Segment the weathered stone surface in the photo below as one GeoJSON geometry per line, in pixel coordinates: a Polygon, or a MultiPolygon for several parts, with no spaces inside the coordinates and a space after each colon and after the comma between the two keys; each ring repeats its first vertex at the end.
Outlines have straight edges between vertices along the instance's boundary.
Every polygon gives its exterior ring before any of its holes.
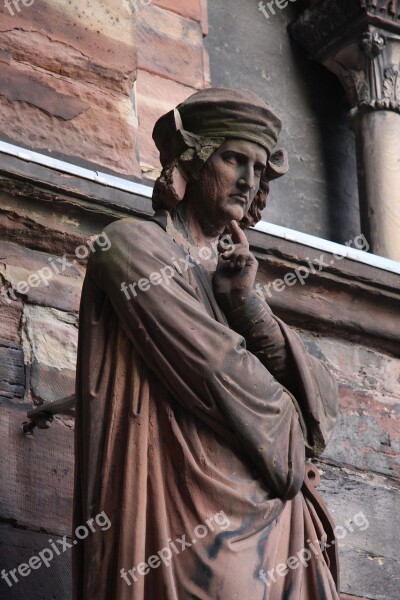
{"type": "Polygon", "coordinates": [[[301,244],[291,244],[284,240],[255,231],[249,231],[249,238],[259,263],[257,279],[268,303],[275,312],[288,323],[300,327],[323,332],[332,331],[336,335],[381,350],[398,354],[400,340],[399,275],[352,260],[336,258],[334,254],[320,251],[301,244]],[[294,280],[288,286],[283,279],[288,274],[296,275],[294,280]],[[379,308],[379,318],[377,318],[377,304],[379,308]]]}
{"type": "MultiPolygon", "coordinates": [[[[25,298],[28,302],[46,306],[51,306],[66,310],[78,311],[82,284],[83,280],[83,275],[75,278],[61,275],[52,275],[49,270],[49,263],[42,263],[36,271],[6,265],[3,275],[5,279],[11,286],[15,293],[25,298]],[[37,287],[30,285],[31,280],[37,287]]],[[[9,291],[9,299],[14,302],[14,297],[9,291]]],[[[57,266],[58,263],[52,263],[57,266]]]]}
{"type": "Polygon", "coordinates": [[[76,79],[82,75],[82,70],[87,71],[91,81],[98,81],[108,75],[107,79],[113,82],[112,88],[116,90],[122,81],[124,91],[128,93],[135,78],[135,48],[133,8],[129,2],[121,3],[110,0],[104,0],[100,3],[93,3],[88,0],[72,0],[67,5],[61,0],[45,0],[40,6],[34,3],[29,8],[23,7],[12,16],[2,3],[0,10],[2,16],[0,31],[17,34],[18,27],[28,34],[36,33],[48,40],[48,46],[44,46],[34,37],[35,44],[28,53],[28,45],[20,45],[26,37],[22,36],[15,46],[19,46],[19,52],[28,54],[31,64],[46,68],[55,73],[64,72],[76,79]]]}
{"type": "Polygon", "coordinates": [[[319,336],[313,336],[303,333],[303,338],[309,351],[315,356],[323,360],[341,383],[340,388],[341,410],[333,436],[324,454],[324,458],[368,472],[375,472],[400,480],[400,359],[354,344],[341,340],[319,336]]]}
{"type": "MultiPolygon", "coordinates": [[[[19,214],[22,209],[23,214],[28,206],[35,207],[35,216],[43,212],[49,215],[50,222],[53,227],[55,222],[51,217],[51,207],[55,210],[61,223],[68,224],[74,224],[77,229],[77,233],[85,232],[89,236],[97,234],[103,230],[105,226],[116,219],[133,214],[138,216],[153,214],[149,197],[129,190],[129,184],[122,189],[118,187],[107,186],[102,182],[65,173],[33,162],[21,161],[18,157],[4,154],[2,158],[3,171],[8,175],[0,175],[0,206],[6,196],[9,207],[14,200],[15,212],[19,214]],[[15,178],[20,178],[25,182],[24,189],[27,193],[19,194],[15,178]]],[[[29,238],[25,237],[23,246],[33,247],[29,238]]],[[[42,244],[41,248],[48,248],[55,249],[49,244],[42,244]]],[[[57,246],[61,247],[62,240],[59,236],[57,246]]],[[[0,228],[0,237],[3,232],[0,228]]],[[[71,235],[66,240],[70,241],[71,235]]],[[[14,232],[16,227],[14,223],[14,232]]]]}
{"type": "Polygon", "coordinates": [[[378,473],[400,480],[400,401],[393,403],[383,403],[373,396],[369,396],[362,393],[355,393],[353,389],[341,388],[341,410],[333,437],[324,454],[325,458],[339,464],[349,465],[361,470],[378,473]]]}
{"type": "Polygon", "coordinates": [[[106,0],[99,4],[93,4],[88,0],[83,3],[73,0],[67,5],[58,0],[21,8],[12,16],[5,6],[1,5],[0,46],[1,75],[0,80],[0,130],[9,139],[35,149],[57,152],[73,161],[78,159],[92,162],[125,174],[139,174],[136,152],[136,137],[137,121],[131,98],[132,90],[136,75],[136,57],[133,10],[129,2],[121,4],[106,0]]]}
{"type": "Polygon", "coordinates": [[[8,573],[22,563],[28,563],[32,556],[37,556],[44,549],[51,549],[49,539],[55,542],[61,553],[59,557],[54,553],[54,557],[49,564],[48,568],[42,563],[38,569],[29,573],[25,578],[18,573],[14,573],[18,581],[16,584],[11,574],[8,578],[12,586],[11,588],[5,580],[0,580],[1,600],[20,600],[24,598],[31,600],[71,600],[72,589],[71,566],[71,552],[70,548],[63,552],[63,546],[56,542],[57,538],[41,533],[37,533],[4,526],[0,526],[0,541],[1,567],[8,573]]]}
{"type": "Polygon", "coordinates": [[[16,244],[5,242],[0,242],[0,274],[7,285],[3,299],[4,303],[10,307],[10,315],[15,314],[22,298],[30,303],[54,307],[63,310],[78,311],[84,273],[84,269],[68,260],[68,267],[61,258],[37,251],[24,248],[16,244]]]}
{"type": "Polygon", "coordinates": [[[341,526],[337,531],[339,539],[339,553],[341,569],[341,591],[360,598],[366,597],[376,600],[398,600],[398,575],[400,567],[400,560],[398,550],[398,537],[400,529],[400,489],[392,485],[385,478],[364,473],[358,473],[345,469],[336,469],[320,463],[321,479],[320,490],[333,516],[336,526],[341,526]]]}
{"type": "Polygon", "coordinates": [[[20,428],[31,405],[15,403],[5,399],[0,399],[0,408],[2,417],[0,421],[0,479],[2,483],[0,490],[0,519],[33,530],[42,530],[58,534],[70,534],[71,524],[74,461],[73,454],[73,432],[69,419],[57,417],[49,430],[36,430],[33,436],[24,436],[20,428]]]}
{"type": "MultiPolygon", "coordinates": [[[[0,85],[0,101],[1,111],[0,130],[11,140],[37,150],[58,152],[72,162],[78,159],[92,162],[122,174],[132,175],[139,174],[136,159],[136,137],[137,121],[130,99],[122,97],[117,99],[93,88],[84,82],[73,83],[47,75],[31,73],[31,68],[19,69],[24,72],[14,77],[15,84],[13,94],[18,100],[11,102],[5,98],[0,85]],[[33,104],[33,96],[21,91],[27,89],[27,81],[34,82],[34,85],[29,84],[28,89],[35,88],[39,100],[33,104]],[[67,99],[60,107],[58,100],[61,98],[67,99]],[[49,88],[53,90],[49,98],[49,88]],[[20,109],[24,102],[24,110],[20,109]],[[74,96],[78,100],[73,102],[74,96]]],[[[10,96],[10,82],[5,82],[4,87],[10,96]]],[[[13,68],[13,72],[18,72],[18,68],[13,68]]]]}
{"type": "Polygon", "coordinates": [[[155,6],[148,6],[141,9],[138,13],[138,66],[142,69],[166,78],[171,79],[188,86],[200,89],[204,87],[203,42],[202,30],[200,24],[155,6]]]}
{"type": "MultiPolygon", "coordinates": [[[[50,191],[42,186],[31,182],[18,182],[11,178],[0,177],[0,237],[6,241],[14,242],[20,246],[44,251],[57,256],[67,255],[70,259],[78,258],[79,264],[85,264],[86,260],[76,257],[76,250],[78,246],[87,245],[92,236],[97,235],[111,222],[122,215],[94,205],[95,199],[81,204],[72,196],[68,197],[65,193],[73,194],[75,190],[69,188],[69,182],[72,178],[64,174],[58,174],[59,181],[64,187],[65,194],[60,194],[59,190],[55,191],[50,191]]],[[[57,172],[52,171],[53,177],[57,172]]]]}
{"type": "Polygon", "coordinates": [[[155,179],[160,172],[159,153],[152,139],[152,131],[157,119],[195,92],[196,90],[160,76],[148,72],[143,70],[138,70],[137,92],[139,123],[139,132],[140,154],[141,166],[143,175],[149,179],[155,179]],[[153,93],[157,89],[157,94],[153,93]]]}
{"type": "Polygon", "coordinates": [[[1,262],[3,257],[0,257],[0,335],[0,339],[18,344],[20,343],[20,335],[19,330],[22,314],[22,301],[19,299],[10,303],[8,292],[9,287],[6,282],[3,276],[4,265],[1,262]]]}
{"type": "Polygon", "coordinates": [[[72,96],[68,96],[56,91],[51,87],[41,83],[32,75],[25,71],[17,71],[17,69],[0,61],[1,63],[0,85],[1,95],[10,102],[24,102],[37,108],[50,115],[60,118],[61,120],[68,121],[76,118],[81,115],[89,108],[89,104],[78,100],[72,96]]]}
{"type": "Polygon", "coordinates": [[[366,394],[370,393],[377,400],[394,404],[400,400],[400,358],[377,351],[373,348],[357,344],[353,344],[345,340],[321,335],[311,336],[305,332],[303,338],[310,352],[325,362],[343,384],[366,394]]]}
{"type": "Polygon", "coordinates": [[[160,7],[171,11],[183,16],[199,22],[201,21],[202,13],[201,4],[201,0],[153,0],[153,4],[160,7]]]}
{"type": "Polygon", "coordinates": [[[30,386],[35,399],[43,401],[51,401],[74,394],[76,358],[78,335],[78,328],[77,315],[63,312],[56,309],[25,305],[23,319],[24,324],[23,335],[23,341],[25,353],[25,361],[30,367],[30,386]]]}
{"type": "Polygon", "coordinates": [[[21,346],[4,341],[0,339],[0,397],[11,398],[23,398],[25,391],[25,380],[24,357],[23,350],[21,346]]]}

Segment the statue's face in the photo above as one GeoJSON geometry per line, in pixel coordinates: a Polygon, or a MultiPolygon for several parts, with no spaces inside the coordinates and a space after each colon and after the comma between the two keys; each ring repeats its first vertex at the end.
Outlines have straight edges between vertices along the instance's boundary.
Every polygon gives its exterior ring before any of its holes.
{"type": "Polygon", "coordinates": [[[213,153],[201,170],[199,180],[193,187],[192,193],[198,215],[202,222],[211,224],[218,227],[225,227],[233,220],[240,222],[246,214],[259,188],[261,177],[267,164],[267,152],[257,144],[243,140],[232,139],[227,141],[213,153]]]}

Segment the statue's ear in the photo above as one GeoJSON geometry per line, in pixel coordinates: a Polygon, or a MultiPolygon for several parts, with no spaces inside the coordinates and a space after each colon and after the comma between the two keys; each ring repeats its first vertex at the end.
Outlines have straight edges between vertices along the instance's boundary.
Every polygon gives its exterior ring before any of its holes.
{"type": "Polygon", "coordinates": [[[268,180],[271,181],[280,177],[287,173],[289,167],[288,152],[283,148],[278,148],[272,153],[267,165],[266,173],[265,175],[268,180]]]}

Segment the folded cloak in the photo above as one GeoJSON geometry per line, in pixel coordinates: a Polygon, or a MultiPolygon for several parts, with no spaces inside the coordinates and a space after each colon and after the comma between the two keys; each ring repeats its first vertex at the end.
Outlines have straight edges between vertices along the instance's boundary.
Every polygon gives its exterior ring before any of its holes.
{"type": "MultiPolygon", "coordinates": [[[[77,373],[76,461],[74,527],[84,524],[104,511],[112,523],[107,531],[96,531],[74,546],[74,600],[339,600],[327,553],[317,545],[329,535],[323,509],[303,485],[306,455],[319,455],[331,435],[338,409],[337,388],[324,365],[308,354],[299,336],[276,318],[285,338],[293,375],[290,392],[277,382],[258,355],[247,348],[245,337],[230,328],[214,297],[209,274],[199,265],[186,263],[186,252],[167,234],[163,217],[148,220],[124,219],[105,228],[112,247],[106,252],[98,250],[90,259],[82,293],[77,373]],[[308,548],[309,556],[285,569],[280,565],[308,548]],[[270,573],[262,580],[259,573],[270,573]],[[123,282],[128,292],[120,290],[123,282]]],[[[256,320],[249,319],[240,326],[250,333],[256,320]]],[[[258,349],[262,348],[262,336],[258,335],[258,349]]]]}

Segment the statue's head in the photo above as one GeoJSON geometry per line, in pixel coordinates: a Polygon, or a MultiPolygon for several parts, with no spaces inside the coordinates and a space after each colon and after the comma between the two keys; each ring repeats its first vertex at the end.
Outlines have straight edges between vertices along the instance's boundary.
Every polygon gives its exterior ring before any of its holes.
{"type": "Polygon", "coordinates": [[[237,209],[233,209],[232,218],[238,220],[243,228],[253,225],[261,219],[261,213],[265,206],[269,190],[269,182],[286,173],[288,166],[286,150],[275,148],[281,128],[281,122],[268,105],[254,93],[247,90],[212,88],[194,94],[176,108],[159,119],[153,131],[153,138],[160,152],[160,160],[164,170],[155,185],[153,197],[153,208],[171,210],[189,193],[207,201],[207,191],[216,186],[233,186],[225,175],[224,163],[237,165],[236,173],[242,174],[234,189],[247,194],[246,204],[240,209],[240,198],[237,199],[237,209]],[[245,169],[252,170],[252,176],[244,176],[245,169]],[[241,160],[244,166],[240,169],[241,160]]]}

